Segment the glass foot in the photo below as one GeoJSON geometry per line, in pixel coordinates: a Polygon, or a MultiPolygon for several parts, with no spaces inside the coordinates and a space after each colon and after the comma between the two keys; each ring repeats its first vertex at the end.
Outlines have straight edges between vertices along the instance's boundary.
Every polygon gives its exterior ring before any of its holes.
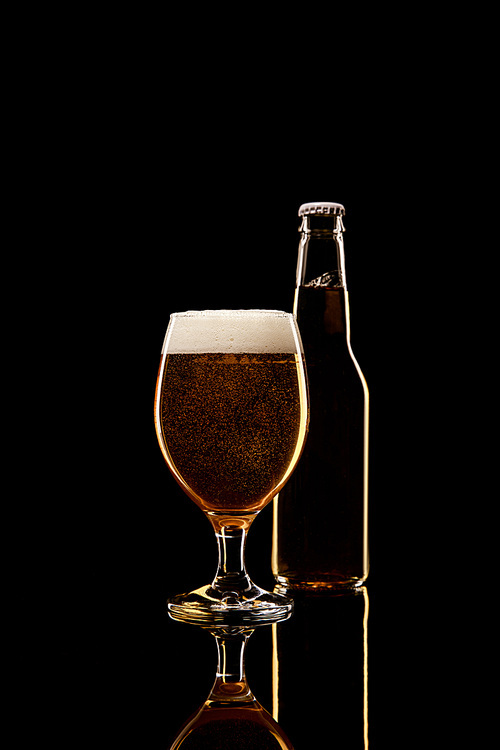
{"type": "Polygon", "coordinates": [[[214,624],[235,625],[245,624],[250,625],[267,624],[286,619],[291,615],[294,601],[281,594],[269,592],[253,585],[249,591],[241,592],[234,590],[216,590],[210,584],[188,593],[175,596],[168,600],[168,608],[170,616],[176,620],[192,624],[209,626],[214,624]]]}

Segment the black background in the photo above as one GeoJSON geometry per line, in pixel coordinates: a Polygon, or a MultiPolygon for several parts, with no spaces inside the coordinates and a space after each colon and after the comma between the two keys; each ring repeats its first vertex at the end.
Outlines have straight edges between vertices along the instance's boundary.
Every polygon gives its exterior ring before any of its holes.
{"type": "MultiPolygon", "coordinates": [[[[201,187],[161,192],[161,180],[148,184],[149,172],[134,171],[111,199],[104,220],[107,238],[93,220],[84,229],[80,264],[71,263],[73,278],[53,299],[63,353],[56,352],[57,372],[45,352],[44,418],[54,426],[54,400],[58,401],[57,427],[37,478],[47,489],[31,493],[19,527],[23,573],[19,680],[34,706],[35,724],[64,744],[83,737],[99,746],[126,741],[128,746],[167,747],[184,719],[205,699],[215,674],[215,650],[211,636],[168,620],[166,598],[210,581],[215,571],[216,549],[212,527],[172,480],[158,447],[153,424],[154,387],[165,329],[171,312],[194,308],[267,307],[292,310],[298,239],[297,209],[302,201],[330,199],[345,203],[346,278],[350,290],[352,345],[369,384],[371,396],[370,511],[371,574],[367,585],[370,598],[369,702],[372,744],[402,722],[399,687],[405,685],[405,704],[415,685],[410,666],[422,646],[410,641],[412,630],[423,615],[408,585],[412,575],[428,575],[417,535],[434,499],[420,494],[422,479],[414,460],[421,448],[422,364],[426,311],[415,305],[411,263],[412,245],[404,226],[414,212],[388,184],[377,186],[376,170],[343,151],[333,140],[321,156],[310,155],[313,171],[300,170],[297,147],[283,168],[272,165],[273,152],[266,149],[257,164],[239,158],[237,169],[224,176],[216,159],[201,168],[201,187]],[[387,705],[387,689],[392,693],[390,711],[387,705]]],[[[253,524],[247,547],[247,565],[253,580],[270,588],[271,506],[253,524]]],[[[269,710],[270,636],[258,633],[247,658],[254,659],[252,689],[269,710]]]]}
{"type": "MultiPolygon", "coordinates": [[[[428,29],[425,67],[419,43],[393,39],[337,50],[338,37],[322,33],[312,46],[329,52],[319,59],[296,54],[305,30],[296,18],[287,51],[276,55],[275,34],[262,31],[242,50],[234,39],[209,45],[198,17],[196,42],[185,24],[169,19],[185,43],[179,57],[158,33],[120,32],[110,23],[103,38],[96,32],[71,55],[71,39],[26,75],[28,118],[19,118],[22,163],[14,187],[29,207],[20,226],[23,244],[35,252],[19,273],[30,318],[22,332],[26,345],[20,382],[22,465],[17,474],[13,521],[7,527],[13,548],[15,674],[12,687],[21,741],[44,738],[56,745],[167,747],[181,723],[207,695],[216,666],[212,636],[168,620],[166,597],[210,581],[217,561],[213,531],[199,509],[185,497],[169,475],[157,444],[153,423],[154,388],[164,334],[172,311],[246,306],[292,310],[298,238],[297,210],[302,201],[331,200],[345,204],[346,279],[350,293],[352,345],[371,394],[369,698],[371,748],[404,747],[409,734],[424,737],[435,719],[450,726],[439,695],[452,692],[457,666],[449,636],[457,600],[447,587],[456,570],[475,572],[470,553],[459,560],[450,548],[459,532],[450,515],[456,466],[447,452],[455,404],[450,397],[450,261],[458,247],[452,229],[462,222],[463,210],[449,198],[465,175],[470,156],[448,136],[460,107],[461,76],[446,76],[435,27],[428,29]]],[[[258,584],[270,586],[271,507],[267,507],[252,526],[247,547],[248,572],[258,584]]],[[[256,662],[269,645],[259,634],[252,649],[256,662]]],[[[309,17],[308,31],[324,26],[309,17]]]]}

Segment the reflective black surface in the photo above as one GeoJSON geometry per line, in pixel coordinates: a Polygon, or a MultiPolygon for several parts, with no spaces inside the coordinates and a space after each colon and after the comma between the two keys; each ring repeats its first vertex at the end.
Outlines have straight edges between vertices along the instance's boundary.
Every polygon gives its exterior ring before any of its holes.
{"type": "MultiPolygon", "coordinates": [[[[260,637],[246,670],[258,684],[269,712],[278,724],[276,728],[296,748],[321,746],[327,736],[345,748],[368,748],[369,737],[368,710],[368,642],[369,598],[365,587],[355,591],[324,594],[295,594],[295,607],[293,617],[270,626],[262,626],[255,631],[260,637]],[[268,648],[271,636],[271,654],[268,648]]],[[[229,723],[241,718],[241,701],[237,692],[233,692],[234,698],[225,702],[225,719],[229,723]]],[[[193,735],[189,738],[197,748],[202,731],[207,728],[200,713],[189,729],[193,735]]],[[[240,740],[242,748],[252,735],[252,725],[247,720],[247,728],[240,726],[240,740]]],[[[226,645],[236,638],[238,628],[232,627],[225,630],[226,645]]],[[[209,699],[205,704],[205,723],[212,707],[209,699]]],[[[228,656],[218,667],[223,670],[229,660],[228,656]]],[[[252,683],[249,677],[246,686],[252,690],[252,683]]],[[[211,634],[218,635],[216,627],[211,634]]]]}
{"type": "MultiPolygon", "coordinates": [[[[16,680],[31,709],[29,730],[49,732],[56,744],[78,739],[104,747],[127,741],[129,747],[168,748],[184,723],[206,701],[215,677],[217,657],[212,635],[196,626],[175,622],[167,615],[166,598],[182,586],[182,574],[193,583],[213,568],[215,549],[209,524],[200,518],[200,532],[196,555],[190,547],[183,549],[168,538],[174,527],[152,523],[152,519],[131,510],[127,527],[118,513],[113,528],[108,527],[99,549],[91,534],[78,545],[79,562],[74,560],[75,548],[59,546],[47,576],[32,578],[22,622],[16,680]],[[64,568],[64,561],[73,560],[71,569],[64,568]],[[183,568],[175,567],[175,559],[183,561],[183,568]],[[33,598],[33,582],[39,587],[33,598]]],[[[414,654],[429,654],[429,599],[389,580],[381,582],[377,569],[365,592],[337,597],[296,597],[295,611],[289,621],[277,625],[273,644],[273,626],[258,627],[248,643],[246,658],[248,682],[257,700],[276,719],[296,748],[311,748],[309,742],[326,732],[344,748],[363,748],[367,732],[372,748],[391,746],[394,735],[407,732],[407,711],[413,711],[420,664],[414,654]]],[[[249,537],[248,563],[253,575],[265,585],[271,585],[268,557],[261,552],[270,549],[271,514],[264,512],[249,537]]],[[[161,500],[178,503],[179,515],[189,515],[190,505],[170,487],[161,500]]]]}

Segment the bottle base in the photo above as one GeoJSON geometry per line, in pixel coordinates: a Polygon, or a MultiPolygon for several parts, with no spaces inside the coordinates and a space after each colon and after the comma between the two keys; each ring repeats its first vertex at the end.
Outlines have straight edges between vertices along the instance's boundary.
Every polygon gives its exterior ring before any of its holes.
{"type": "Polygon", "coordinates": [[[276,581],[276,585],[274,589],[276,593],[286,594],[286,592],[299,591],[309,591],[314,593],[340,591],[358,588],[364,585],[368,576],[357,578],[333,577],[317,578],[311,579],[288,577],[279,575],[275,577],[276,581]]]}

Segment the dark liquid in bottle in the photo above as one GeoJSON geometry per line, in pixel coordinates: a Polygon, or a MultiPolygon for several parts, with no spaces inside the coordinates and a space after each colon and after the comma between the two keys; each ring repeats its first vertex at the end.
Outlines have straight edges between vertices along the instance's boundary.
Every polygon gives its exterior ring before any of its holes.
{"type": "Polygon", "coordinates": [[[273,571],[279,582],[289,587],[356,585],[366,579],[368,572],[366,530],[367,414],[368,392],[365,381],[348,345],[347,332],[346,293],[343,288],[304,287],[298,289],[297,318],[303,342],[309,382],[310,408],[310,425],[303,454],[294,473],[279,495],[273,555],[273,571]]]}

